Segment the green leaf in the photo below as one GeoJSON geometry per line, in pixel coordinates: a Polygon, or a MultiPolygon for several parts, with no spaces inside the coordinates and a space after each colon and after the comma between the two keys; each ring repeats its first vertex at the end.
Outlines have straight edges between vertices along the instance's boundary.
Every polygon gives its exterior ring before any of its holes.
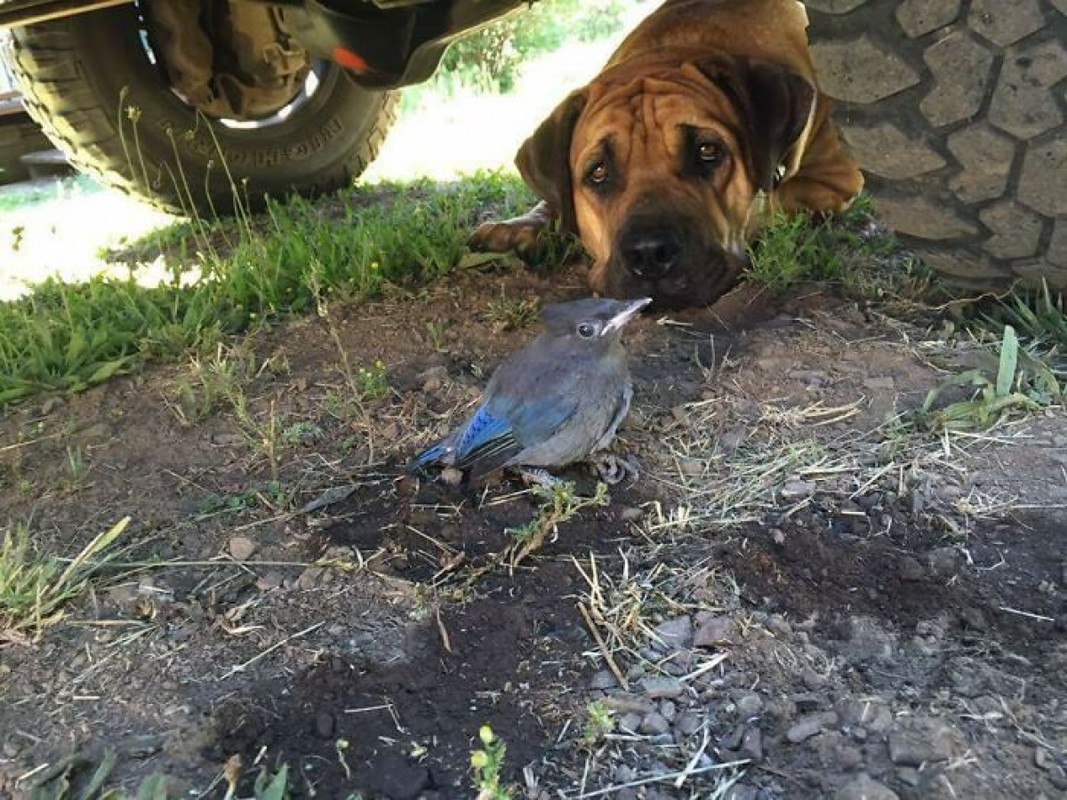
{"type": "Polygon", "coordinates": [[[1005,398],[1010,392],[1017,370],[1019,347],[1018,338],[1014,329],[1011,325],[1005,325],[1001,347],[999,365],[996,383],[996,396],[1005,398]]]}

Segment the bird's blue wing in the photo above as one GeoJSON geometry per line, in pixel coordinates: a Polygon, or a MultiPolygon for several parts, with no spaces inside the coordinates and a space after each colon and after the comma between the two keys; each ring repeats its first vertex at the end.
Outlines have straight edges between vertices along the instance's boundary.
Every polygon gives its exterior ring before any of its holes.
{"type": "Polygon", "coordinates": [[[518,440],[510,422],[502,413],[491,411],[489,403],[483,403],[471,418],[456,445],[456,466],[462,469],[470,469],[474,477],[494,470],[523,449],[523,444],[518,440]]]}

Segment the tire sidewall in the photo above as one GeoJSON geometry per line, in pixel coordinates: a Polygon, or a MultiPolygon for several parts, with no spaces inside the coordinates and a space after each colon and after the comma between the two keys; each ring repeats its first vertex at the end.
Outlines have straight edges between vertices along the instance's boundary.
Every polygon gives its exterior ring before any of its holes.
{"type": "Polygon", "coordinates": [[[341,69],[332,64],[323,71],[318,88],[285,119],[263,127],[241,130],[210,119],[183,102],[168,86],[163,75],[140,42],[141,28],[136,7],[128,5],[82,15],[64,21],[86,88],[113,117],[112,126],[121,141],[119,171],[171,202],[190,194],[195,204],[202,194],[215,200],[230,195],[231,180],[250,199],[296,190],[313,191],[317,182],[329,189],[358,169],[346,169],[365,146],[388,100],[385,92],[366,90],[350,81],[341,69]]]}

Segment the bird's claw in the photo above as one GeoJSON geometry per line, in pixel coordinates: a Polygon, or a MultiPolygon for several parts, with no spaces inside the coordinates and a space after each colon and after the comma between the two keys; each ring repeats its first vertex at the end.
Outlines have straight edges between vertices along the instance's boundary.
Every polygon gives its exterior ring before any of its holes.
{"type": "Polygon", "coordinates": [[[548,488],[552,488],[562,484],[563,480],[549,473],[546,469],[540,468],[525,467],[519,469],[518,472],[523,481],[529,485],[538,485],[548,488]]]}
{"type": "Polygon", "coordinates": [[[638,467],[630,456],[619,456],[611,453],[599,456],[594,462],[594,466],[601,480],[610,486],[614,486],[628,477],[636,481],[639,476],[638,467]]]}

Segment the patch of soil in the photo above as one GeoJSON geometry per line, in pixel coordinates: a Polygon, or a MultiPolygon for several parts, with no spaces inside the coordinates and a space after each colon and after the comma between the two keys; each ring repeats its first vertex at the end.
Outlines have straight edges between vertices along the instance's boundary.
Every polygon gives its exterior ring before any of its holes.
{"type": "MultiPolygon", "coordinates": [[[[189,390],[204,399],[203,374],[188,366],[153,368],[66,400],[52,398],[7,412],[0,437],[0,511],[8,522],[27,521],[42,552],[70,555],[123,515],[132,517],[122,559],[139,567],[109,574],[36,642],[0,643],[0,796],[24,797],[37,777],[73,753],[85,762],[70,778],[83,785],[107,749],[119,751],[111,782],[131,792],[146,775],[167,772],[175,789],[224,796],[223,764],[239,755],[245,796],[257,775],[288,764],[293,797],[457,798],[473,796],[469,762],[479,726],[489,724],[508,746],[504,778],[534,799],[593,792],[620,798],[704,797],[1051,797],[1065,790],[1064,506],[1064,416],[1056,410],[972,440],[926,437],[894,427],[946,375],[918,345],[928,332],[816,286],[786,301],[744,288],[709,310],[645,317],[628,333],[637,400],[618,444],[641,462],[640,479],[611,488],[609,502],[552,527],[541,549],[512,569],[507,556],[518,530],[538,517],[538,501],[510,476],[456,489],[405,475],[407,459],[467,413],[493,365],[533,335],[493,320],[491,301],[581,296],[582,275],[489,269],[456,275],[419,298],[396,297],[285,323],[224,354],[239,370],[240,407],[220,399],[190,424],[189,390]],[[802,445],[811,457],[715,509],[716,493],[802,445]],[[366,394],[355,371],[382,362],[389,391],[366,394]],[[590,722],[594,700],[608,717],[590,722]]],[[[595,480],[579,466],[565,473],[587,497],[595,480]]]]}

